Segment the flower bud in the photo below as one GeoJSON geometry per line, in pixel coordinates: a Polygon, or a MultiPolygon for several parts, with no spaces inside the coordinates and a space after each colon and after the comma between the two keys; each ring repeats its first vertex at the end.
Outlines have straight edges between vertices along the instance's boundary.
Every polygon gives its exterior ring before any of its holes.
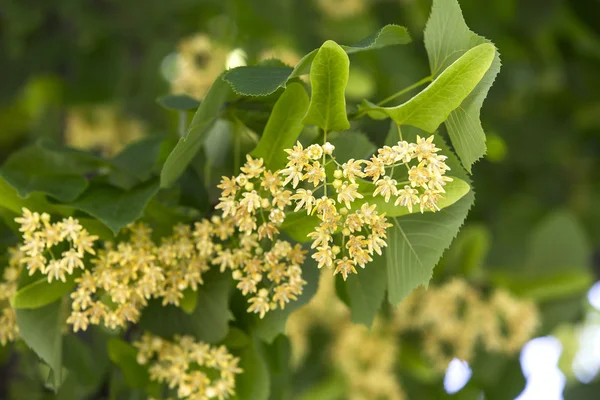
{"type": "Polygon", "coordinates": [[[327,155],[331,155],[333,152],[335,148],[335,146],[328,142],[327,142],[322,146],[323,152],[327,155]]]}

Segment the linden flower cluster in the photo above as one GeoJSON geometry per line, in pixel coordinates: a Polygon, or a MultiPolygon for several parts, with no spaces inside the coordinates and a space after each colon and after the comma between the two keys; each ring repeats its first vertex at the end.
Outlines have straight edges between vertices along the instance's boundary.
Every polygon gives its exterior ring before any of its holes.
{"type": "Polygon", "coordinates": [[[416,290],[400,305],[394,317],[394,324],[398,332],[415,331],[422,331],[424,335],[424,352],[440,371],[444,371],[451,360],[455,357],[468,361],[472,360],[478,340],[490,351],[508,354],[516,353],[534,334],[539,322],[536,306],[528,301],[516,298],[502,289],[496,289],[489,299],[484,299],[479,292],[465,281],[460,279],[455,279],[442,285],[424,290],[416,290]]]}
{"type": "Polygon", "coordinates": [[[235,394],[235,376],[243,371],[238,367],[239,359],[231,355],[224,346],[214,347],[204,343],[195,341],[193,337],[187,336],[176,336],[173,341],[168,341],[159,337],[148,334],[144,334],[141,339],[133,344],[138,349],[137,362],[142,365],[149,365],[150,379],[161,383],[167,383],[168,387],[176,391],[177,398],[193,400],[226,399],[235,394]]]}
{"type": "Polygon", "coordinates": [[[285,218],[285,209],[291,202],[291,192],[284,189],[279,175],[264,168],[262,159],[254,159],[247,155],[247,162],[241,168],[241,173],[231,178],[224,177],[218,186],[222,191],[220,201],[216,208],[222,211],[222,224],[228,224],[228,229],[218,238],[224,241],[230,238],[237,241],[237,245],[226,248],[222,245],[215,246],[216,256],[211,263],[220,266],[221,272],[231,269],[233,278],[238,281],[237,287],[245,296],[250,295],[248,312],[258,313],[262,319],[268,311],[279,308],[283,309],[290,300],[296,300],[306,283],[302,278],[301,266],[304,262],[306,253],[299,244],[293,245],[285,240],[277,239],[279,229],[285,218]],[[235,230],[239,235],[232,238],[235,230]]]}
{"type": "Polygon", "coordinates": [[[437,204],[445,191],[444,186],[453,179],[444,175],[450,169],[445,162],[448,157],[436,153],[442,149],[437,148],[433,142],[434,135],[426,139],[418,136],[415,144],[400,140],[395,146],[385,146],[379,149],[377,155],[373,155],[369,161],[365,161],[364,176],[371,179],[376,186],[372,196],[383,196],[386,203],[395,198],[394,205],[407,207],[411,213],[414,205],[419,204],[421,213],[426,209],[433,211],[439,211],[437,204]],[[402,165],[406,168],[408,175],[408,181],[399,182],[392,178],[394,170],[402,165]],[[417,164],[411,165],[415,160],[417,164]]]}
{"type": "Polygon", "coordinates": [[[16,315],[14,310],[10,304],[10,300],[17,292],[17,282],[22,270],[23,265],[20,261],[24,255],[21,251],[15,248],[10,248],[7,266],[2,270],[2,279],[0,283],[0,344],[4,346],[9,342],[15,341],[19,335],[19,330],[16,321],[16,315]]]}
{"type": "Polygon", "coordinates": [[[205,247],[197,244],[194,239],[195,232],[187,225],[176,225],[171,236],[164,238],[158,247],[151,238],[152,230],[146,225],[139,223],[128,227],[130,239],[118,243],[106,242],[104,249],[98,251],[98,256],[92,260],[93,267],[92,271],[85,271],[83,275],[75,280],[79,285],[71,295],[72,303],[72,312],[67,322],[73,325],[73,331],[86,330],[89,324],[98,325],[103,322],[106,327],[113,329],[124,326],[129,322],[138,322],[141,311],[151,298],[162,298],[162,305],[172,304],[178,306],[184,290],[190,288],[195,291],[203,282],[201,274],[209,269],[207,258],[211,254],[205,252],[205,247]]]}
{"type": "Polygon", "coordinates": [[[291,315],[286,326],[286,332],[292,344],[292,358],[294,366],[299,366],[304,360],[309,348],[309,333],[314,326],[325,327],[332,335],[332,347],[329,354],[332,364],[348,384],[346,398],[353,400],[363,400],[380,399],[403,400],[405,396],[395,373],[398,350],[397,338],[389,325],[378,319],[370,331],[366,326],[351,323],[350,312],[346,305],[338,299],[335,292],[334,275],[322,273],[317,292],[310,302],[291,315]]]}
{"type": "Polygon", "coordinates": [[[37,270],[46,275],[49,283],[55,280],[66,281],[68,275],[74,274],[75,269],[85,269],[83,260],[86,253],[94,255],[95,251],[93,246],[98,237],[90,234],[81,226],[77,220],[70,217],[56,223],[50,223],[50,214],[44,213],[40,214],[23,208],[23,216],[15,219],[20,226],[19,230],[22,232],[23,244],[19,249],[25,254],[20,260],[26,267],[31,277],[37,270]]]}
{"type": "Polygon", "coordinates": [[[363,325],[348,323],[339,333],[332,350],[332,362],[341,372],[348,384],[348,400],[368,400],[375,399],[404,400],[405,396],[399,383],[395,372],[398,349],[397,341],[391,331],[377,322],[371,330],[363,325]]]}
{"type": "Polygon", "coordinates": [[[382,255],[382,248],[387,246],[386,237],[386,229],[392,225],[388,223],[384,213],[380,214],[376,211],[375,206],[364,203],[351,213],[352,202],[365,197],[358,191],[359,185],[358,180],[365,176],[360,165],[365,161],[351,159],[342,165],[337,163],[332,155],[335,147],[328,142],[323,145],[314,144],[304,149],[302,143],[298,142],[292,149],[286,149],[289,162],[280,174],[285,177],[284,185],[291,183],[296,192],[289,198],[295,201],[295,212],[305,208],[307,214],[316,214],[321,223],[307,236],[313,240],[311,247],[317,250],[311,255],[318,263],[318,268],[326,267],[334,269],[334,274],[340,273],[345,280],[350,273],[357,273],[356,266],[363,268],[371,261],[374,253],[382,255]],[[333,161],[339,166],[334,173],[334,181],[328,184],[325,167],[333,161]],[[335,191],[335,197],[328,197],[328,185],[335,191]],[[301,182],[305,182],[310,186],[306,188],[296,188],[301,182]],[[316,192],[322,188],[324,193],[317,199],[316,192]],[[337,232],[341,232],[341,239],[335,237],[337,232]]]}

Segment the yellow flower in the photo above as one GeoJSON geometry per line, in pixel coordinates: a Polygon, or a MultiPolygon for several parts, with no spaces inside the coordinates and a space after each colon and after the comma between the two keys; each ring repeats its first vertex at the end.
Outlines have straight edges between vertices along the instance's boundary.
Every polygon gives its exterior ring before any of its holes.
{"type": "Polygon", "coordinates": [[[396,185],[397,185],[397,181],[385,175],[383,179],[377,181],[375,191],[373,192],[373,196],[377,196],[379,194],[384,198],[386,203],[389,202],[391,195],[396,196],[398,193],[396,185]]]}
{"type": "Polygon", "coordinates": [[[316,260],[318,264],[317,266],[319,269],[324,266],[328,268],[332,267],[333,261],[334,256],[331,249],[328,245],[323,245],[325,246],[318,247],[316,252],[312,254],[312,258],[316,260]]]}
{"type": "Polygon", "coordinates": [[[306,173],[302,176],[302,180],[305,180],[314,185],[315,187],[319,185],[319,183],[325,180],[325,171],[318,161],[314,162],[306,166],[306,173]]]}
{"type": "Polygon", "coordinates": [[[352,273],[356,274],[357,272],[355,268],[355,264],[354,260],[348,259],[348,257],[343,257],[342,259],[336,260],[336,266],[334,271],[334,275],[340,273],[345,281],[348,276],[352,273]]]}
{"type": "Polygon", "coordinates": [[[342,165],[343,176],[355,184],[356,178],[362,178],[366,175],[363,173],[361,164],[365,162],[365,160],[358,160],[350,159],[342,165]]]}
{"type": "Polygon", "coordinates": [[[221,182],[221,183],[216,186],[222,190],[221,195],[223,197],[234,196],[239,188],[235,180],[236,179],[231,179],[227,177],[223,176],[221,182]]]}
{"type": "Polygon", "coordinates": [[[399,206],[397,205],[403,206],[408,208],[411,213],[414,205],[419,203],[420,201],[417,190],[412,188],[406,184],[404,187],[405,188],[398,191],[398,196],[394,204],[394,205],[399,206]]]}
{"type": "Polygon", "coordinates": [[[359,199],[365,197],[358,192],[359,185],[355,183],[347,184],[349,183],[344,182],[340,188],[336,190],[338,194],[337,199],[339,203],[344,203],[347,208],[351,208],[351,204],[354,200],[359,199]]]}
{"type": "Polygon", "coordinates": [[[250,306],[247,311],[253,313],[259,313],[260,318],[262,319],[266,313],[271,309],[270,302],[268,298],[269,294],[268,290],[263,288],[259,290],[257,296],[253,297],[254,298],[249,299],[250,306]]]}
{"type": "Polygon", "coordinates": [[[295,194],[289,198],[296,201],[296,206],[294,210],[296,212],[302,208],[306,208],[308,215],[312,210],[314,204],[315,204],[316,200],[313,195],[311,190],[298,189],[295,194]]]}

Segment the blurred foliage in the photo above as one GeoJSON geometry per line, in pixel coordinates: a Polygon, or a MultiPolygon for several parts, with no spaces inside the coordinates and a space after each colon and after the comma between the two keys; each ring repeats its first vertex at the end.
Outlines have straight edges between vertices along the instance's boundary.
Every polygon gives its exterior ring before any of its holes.
{"type": "MultiPolygon", "coordinates": [[[[38,138],[49,138],[112,155],[143,132],[152,137],[168,138],[164,145],[148,144],[154,156],[147,163],[148,172],[169,152],[185,114],[164,110],[154,100],[182,87],[174,83],[181,57],[192,63],[193,78],[211,83],[226,66],[229,51],[242,48],[249,66],[274,56],[291,66],[329,38],[339,43],[354,43],[389,23],[405,25],[418,44],[432,3],[427,0],[130,0],[124,1],[6,0],[2,7],[0,40],[0,160],[38,138]],[[219,51],[185,49],[185,40],[199,34],[219,51]],[[115,134],[113,142],[107,143],[108,132],[115,134]]],[[[438,283],[458,274],[479,286],[504,287],[539,304],[543,322],[539,334],[551,334],[560,326],[558,337],[571,337],[563,327],[582,323],[586,311],[585,292],[600,275],[600,27],[597,22],[600,6],[595,0],[460,0],[464,15],[472,30],[493,40],[501,53],[502,68],[482,110],[483,126],[487,134],[488,156],[474,166],[471,177],[477,199],[466,226],[433,273],[438,283]]],[[[420,73],[428,68],[425,48],[420,44],[394,47],[394,51],[361,53],[353,56],[347,93],[350,99],[382,99],[424,77],[420,73]]],[[[0,398],[54,398],[42,389],[47,377],[32,356],[15,358],[15,350],[0,350],[4,366],[0,372],[0,398]]],[[[231,127],[221,125],[221,135],[210,134],[204,153],[193,162],[194,173],[213,183],[234,163],[230,145],[219,142],[231,136],[231,127]]],[[[110,388],[99,388],[97,394],[114,398],[142,398],[124,390],[128,377],[108,368],[107,353],[95,350],[96,372],[76,379],[95,389],[97,376],[113,375],[110,388]]],[[[289,357],[283,337],[258,350],[269,355],[267,367],[282,376],[282,381],[294,379],[301,389],[314,379],[315,373],[304,369],[289,377],[277,357],[289,357]]],[[[491,383],[485,398],[512,398],[524,384],[514,360],[504,361],[513,364],[497,367],[503,381],[491,383]],[[507,382],[517,382],[516,392],[507,382]]],[[[431,398],[442,398],[440,380],[427,382],[402,373],[407,393],[428,393],[431,398]]],[[[596,399],[598,382],[580,385],[568,370],[569,382],[564,398],[577,400],[596,399]]],[[[377,146],[383,144],[388,124],[368,120],[360,127],[377,146]]],[[[316,382],[311,398],[340,399],[335,375],[330,382],[316,382]]],[[[250,129],[267,120],[259,105],[248,102],[247,113],[238,115],[250,129]]],[[[172,194],[167,190],[148,206],[146,213],[163,216],[172,194]]],[[[207,202],[207,193],[191,188],[181,195],[190,203],[207,202]]],[[[57,398],[82,398],[64,392],[79,389],[69,374],[57,398]]],[[[110,178],[134,187],[138,181],[117,172],[110,178]]],[[[475,398],[472,386],[449,398],[475,398]]],[[[330,368],[314,353],[306,357],[321,368],[330,368]]],[[[253,148],[252,131],[244,138],[243,151],[253,148]]],[[[2,245],[14,240],[3,226],[2,245]]],[[[102,204],[79,204],[80,209],[100,209],[102,204]]],[[[65,363],[86,361],[73,359],[73,354],[64,354],[65,363]]],[[[186,93],[201,101],[202,90],[186,93]]],[[[126,224],[131,218],[123,215],[115,224],[126,224]]],[[[86,340],[90,343],[102,336],[92,333],[86,340]]],[[[73,370],[86,375],[85,367],[73,370]]],[[[108,192],[106,202],[116,195],[108,192]]]]}

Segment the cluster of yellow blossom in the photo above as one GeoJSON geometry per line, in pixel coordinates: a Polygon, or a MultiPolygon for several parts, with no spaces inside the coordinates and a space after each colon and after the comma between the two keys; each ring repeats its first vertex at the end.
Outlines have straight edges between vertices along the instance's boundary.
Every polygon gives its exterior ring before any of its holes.
{"type": "Polygon", "coordinates": [[[176,94],[183,93],[198,99],[202,99],[216,78],[225,70],[228,52],[228,49],[212,41],[209,36],[201,33],[181,40],[178,47],[177,74],[171,85],[171,91],[176,94]]]}
{"type": "Polygon", "coordinates": [[[316,0],[316,4],[321,11],[329,17],[333,19],[344,19],[353,17],[364,13],[367,7],[368,0],[316,0]]]}
{"type": "Polygon", "coordinates": [[[456,279],[438,286],[430,285],[429,290],[421,289],[412,292],[389,317],[377,317],[370,332],[364,327],[350,323],[350,311],[336,296],[332,275],[324,274],[321,279],[317,293],[309,303],[292,314],[287,323],[286,332],[292,344],[293,365],[301,365],[309,346],[309,333],[315,326],[324,327],[332,334],[332,360],[336,368],[341,371],[347,382],[350,396],[357,399],[382,398],[402,398],[403,394],[394,374],[394,360],[398,359],[398,342],[405,333],[417,332],[423,339],[423,355],[430,359],[434,368],[443,374],[453,357],[471,361],[478,343],[482,343],[488,351],[511,355],[518,351],[534,334],[539,322],[537,308],[532,302],[514,297],[502,289],[497,289],[487,298],[464,280],[456,279]],[[376,390],[388,390],[385,394],[376,390]]]}
{"type": "Polygon", "coordinates": [[[445,192],[444,186],[453,179],[444,175],[450,169],[445,162],[447,156],[437,154],[439,150],[433,142],[434,135],[426,139],[418,136],[415,144],[400,140],[395,146],[385,146],[379,149],[377,155],[373,155],[370,160],[365,162],[364,175],[372,180],[376,186],[372,196],[383,196],[386,203],[395,198],[394,205],[407,207],[411,213],[414,205],[419,204],[422,213],[426,209],[432,211],[438,211],[437,202],[445,192]],[[393,178],[393,171],[402,164],[407,170],[408,180],[399,182],[393,178]],[[386,174],[388,167],[391,171],[386,174]],[[403,188],[399,189],[403,184],[403,188]]]}
{"type": "Polygon", "coordinates": [[[127,144],[144,136],[146,129],[142,121],[125,116],[115,105],[97,105],[95,106],[81,106],[70,109],[66,116],[65,139],[67,145],[80,149],[91,149],[100,150],[105,156],[113,156],[123,149],[127,144]]]}
{"type": "Polygon", "coordinates": [[[417,290],[401,303],[395,314],[393,323],[399,332],[416,331],[423,332],[424,352],[441,372],[445,370],[449,362],[455,357],[467,361],[472,360],[477,345],[479,341],[490,351],[506,354],[514,354],[535,334],[539,321],[536,305],[529,301],[519,299],[502,289],[496,289],[489,298],[484,298],[479,291],[462,279],[455,279],[439,286],[433,286],[426,290],[417,290]]]}
{"type": "Polygon", "coordinates": [[[385,324],[383,320],[377,319],[372,329],[351,322],[349,309],[336,296],[333,274],[322,274],[317,292],[310,302],[291,315],[286,326],[286,332],[292,344],[292,365],[297,366],[301,364],[309,348],[309,333],[313,326],[325,327],[332,335],[332,345],[329,355],[333,365],[347,383],[347,398],[353,400],[387,399],[400,400],[406,398],[395,373],[399,350],[397,340],[391,325],[385,324]]]}
{"type": "Polygon", "coordinates": [[[49,283],[55,280],[66,281],[68,275],[74,274],[75,269],[85,269],[83,260],[86,253],[95,254],[94,244],[98,237],[90,234],[72,217],[66,218],[59,222],[51,223],[51,218],[49,214],[45,213],[40,214],[23,208],[23,216],[14,220],[21,225],[19,229],[22,233],[23,243],[20,249],[24,254],[20,261],[26,266],[30,276],[38,271],[46,275],[49,283]]]}
{"type": "Polygon", "coordinates": [[[392,332],[378,320],[371,330],[363,325],[349,323],[340,330],[332,349],[332,360],[337,369],[342,373],[348,386],[347,400],[366,400],[377,399],[400,400],[406,399],[396,375],[396,362],[399,350],[397,340],[392,332]]]}
{"type": "Polygon", "coordinates": [[[218,186],[222,191],[219,204],[215,208],[222,211],[221,223],[229,225],[228,231],[219,238],[226,241],[236,230],[239,235],[235,237],[239,245],[228,248],[217,245],[213,264],[220,266],[222,272],[231,268],[233,277],[238,282],[237,287],[245,295],[251,294],[249,312],[259,313],[262,319],[267,311],[282,308],[291,300],[296,300],[301,293],[306,282],[302,279],[302,267],[306,253],[299,244],[293,245],[288,241],[277,239],[279,229],[285,218],[285,209],[291,202],[291,192],[284,189],[279,175],[264,168],[262,159],[254,159],[247,155],[247,161],[241,168],[241,173],[231,178],[224,177],[218,186]]]}
{"type": "Polygon", "coordinates": [[[178,306],[185,290],[189,288],[195,291],[203,283],[202,274],[209,269],[208,262],[210,253],[205,253],[205,249],[194,241],[194,233],[188,225],[176,225],[171,236],[164,238],[159,246],[151,239],[152,231],[146,224],[137,223],[128,227],[129,239],[117,243],[105,242],[105,246],[91,262],[95,266],[76,279],[77,285],[76,290],[71,294],[72,304],[72,312],[67,322],[73,325],[73,331],[86,330],[89,324],[98,325],[103,322],[106,327],[113,329],[124,326],[129,322],[137,322],[143,309],[151,298],[162,298],[163,305],[172,304],[178,306]]]}
{"type": "Polygon", "coordinates": [[[16,321],[16,315],[14,310],[10,304],[10,299],[16,294],[17,290],[18,279],[22,271],[23,265],[20,261],[24,256],[21,251],[15,248],[9,248],[8,259],[7,265],[2,272],[2,279],[0,282],[0,344],[5,345],[9,342],[16,340],[19,335],[19,330],[16,321]]]}
{"type": "Polygon", "coordinates": [[[381,255],[383,247],[387,246],[386,237],[386,230],[390,225],[385,217],[385,213],[378,213],[375,206],[365,202],[357,210],[351,211],[355,200],[365,198],[360,192],[358,180],[365,176],[360,165],[365,161],[351,159],[342,165],[337,163],[333,156],[334,146],[327,141],[324,145],[314,144],[304,149],[302,143],[298,142],[292,149],[287,149],[289,163],[279,173],[285,177],[283,185],[291,183],[295,192],[290,198],[295,201],[295,212],[305,208],[307,214],[316,214],[320,221],[319,225],[307,236],[313,240],[311,248],[316,249],[312,256],[318,263],[318,267],[334,268],[334,274],[340,273],[345,280],[350,273],[357,273],[356,266],[365,267],[366,263],[370,262],[374,253],[381,255]],[[339,167],[333,172],[334,182],[327,182],[326,166],[333,162],[339,167]],[[302,181],[312,184],[312,188],[297,188],[302,181]],[[328,197],[328,185],[335,191],[336,197],[328,197]],[[322,188],[323,195],[317,198],[316,193],[322,188]]]}
{"type": "Polygon", "coordinates": [[[235,376],[243,371],[238,367],[239,359],[230,354],[224,346],[214,347],[204,343],[195,341],[193,337],[187,336],[176,336],[172,342],[159,337],[148,334],[144,334],[134,345],[138,349],[137,362],[142,365],[149,365],[150,379],[161,383],[167,383],[169,388],[176,391],[177,398],[193,400],[226,399],[235,394],[235,376]]]}

